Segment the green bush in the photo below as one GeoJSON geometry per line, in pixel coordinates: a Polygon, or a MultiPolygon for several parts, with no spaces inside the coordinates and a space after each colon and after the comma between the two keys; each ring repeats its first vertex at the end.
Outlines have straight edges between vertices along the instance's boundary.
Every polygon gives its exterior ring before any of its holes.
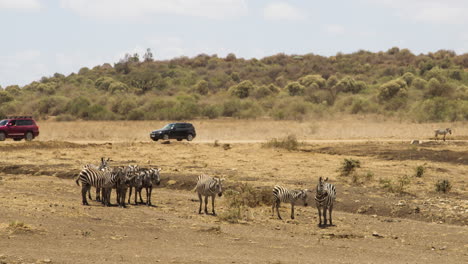
{"type": "Polygon", "coordinates": [[[290,96],[299,96],[304,94],[304,91],[305,87],[298,82],[291,82],[287,84],[285,88],[290,96]]]}
{"type": "Polygon", "coordinates": [[[407,96],[407,87],[406,82],[401,79],[395,79],[397,80],[392,80],[380,86],[379,91],[378,98],[382,101],[388,100],[396,96],[405,97],[407,96]]]}
{"type": "Polygon", "coordinates": [[[209,87],[208,82],[204,80],[201,80],[197,82],[194,87],[195,92],[200,93],[198,94],[204,95],[208,94],[209,90],[209,87]]]}
{"type": "Polygon", "coordinates": [[[229,91],[231,94],[232,95],[242,99],[242,98],[246,98],[249,97],[250,93],[255,89],[255,87],[251,81],[247,80],[248,81],[243,81],[240,83],[229,88],[229,91]]]}

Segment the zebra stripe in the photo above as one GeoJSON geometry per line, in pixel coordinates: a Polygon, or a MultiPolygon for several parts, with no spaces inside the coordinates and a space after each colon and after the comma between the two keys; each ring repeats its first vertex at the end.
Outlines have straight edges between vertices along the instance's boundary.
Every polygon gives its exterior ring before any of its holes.
{"type": "MultiPolygon", "coordinates": [[[[101,157],[101,165],[89,164],[84,165],[82,169],[86,169],[90,168],[98,170],[104,170],[107,168],[109,168],[108,165],[109,160],[110,162],[110,158],[107,159],[107,160],[103,157],[101,157]]],[[[101,192],[100,188],[96,188],[96,201],[100,201],[100,192],[101,192]]],[[[88,194],[89,199],[92,200],[91,193],[91,189],[89,189],[88,194]]]]}
{"type": "Polygon", "coordinates": [[[150,206],[152,205],[151,201],[151,197],[152,191],[154,185],[159,185],[160,183],[160,174],[161,168],[155,169],[153,168],[141,171],[138,176],[140,178],[137,180],[139,184],[135,187],[135,204],[137,204],[137,193],[139,194],[140,202],[140,203],[144,203],[141,194],[143,188],[145,188],[146,192],[146,205],[150,206]]]}
{"type": "Polygon", "coordinates": [[[208,197],[211,196],[212,202],[212,215],[216,215],[214,207],[214,202],[216,195],[222,197],[222,183],[224,180],[217,177],[211,177],[203,174],[198,177],[197,184],[195,188],[198,194],[199,200],[200,201],[199,214],[201,214],[203,200],[201,196],[205,196],[205,208],[204,210],[205,214],[208,214],[207,206],[208,202],[208,197]]]}
{"type": "MultiPolygon", "coordinates": [[[[76,183],[79,187],[81,181],[82,189],[82,201],[83,205],[89,205],[86,199],[86,194],[92,186],[96,188],[104,188],[108,189],[113,187],[117,181],[118,176],[120,176],[120,172],[117,172],[109,170],[102,171],[100,170],[96,170],[91,168],[87,168],[82,170],[79,175],[80,176],[76,179],[76,183]]],[[[103,203],[106,205],[110,205],[110,201],[105,199],[103,194],[103,203]]]]}
{"type": "Polygon", "coordinates": [[[447,134],[447,133],[452,134],[452,132],[450,128],[446,128],[445,130],[440,129],[436,130],[434,130],[436,140],[438,140],[438,135],[443,135],[443,138],[444,142],[447,134]]]}
{"type": "Polygon", "coordinates": [[[328,179],[327,177],[324,181],[320,176],[319,182],[316,188],[316,193],[315,197],[316,205],[319,215],[319,225],[322,226],[322,215],[321,210],[323,207],[323,218],[324,220],[323,225],[327,225],[327,209],[329,212],[329,222],[332,226],[332,212],[334,203],[336,196],[336,190],[334,185],[326,182],[328,179]]]}
{"type": "Polygon", "coordinates": [[[291,219],[294,219],[294,205],[301,205],[308,206],[308,198],[311,196],[307,194],[310,192],[308,189],[300,190],[289,190],[281,186],[276,185],[273,189],[273,194],[272,217],[274,214],[275,207],[276,208],[278,219],[282,219],[279,212],[279,209],[281,202],[287,203],[291,203],[291,219]]]}

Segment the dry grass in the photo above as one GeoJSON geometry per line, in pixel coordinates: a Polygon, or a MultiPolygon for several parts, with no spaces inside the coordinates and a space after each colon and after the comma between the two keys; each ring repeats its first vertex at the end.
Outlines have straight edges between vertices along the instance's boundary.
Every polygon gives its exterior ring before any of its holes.
{"type": "MultiPolygon", "coordinates": [[[[466,138],[468,134],[468,126],[466,122],[444,123],[427,123],[423,124],[402,122],[391,120],[377,120],[371,117],[363,119],[351,116],[329,120],[287,121],[274,121],[269,119],[253,120],[222,119],[214,120],[198,120],[190,121],[195,125],[197,132],[196,141],[212,142],[216,140],[222,141],[231,140],[264,140],[274,138],[283,138],[293,133],[299,141],[307,140],[356,139],[402,139],[406,140],[419,139],[428,140],[432,138],[434,129],[452,127],[453,135],[448,136],[448,140],[466,138]]],[[[52,140],[83,141],[149,141],[149,133],[153,130],[163,127],[168,121],[78,121],[66,122],[40,121],[39,123],[41,134],[37,140],[47,141],[52,140]]]]}

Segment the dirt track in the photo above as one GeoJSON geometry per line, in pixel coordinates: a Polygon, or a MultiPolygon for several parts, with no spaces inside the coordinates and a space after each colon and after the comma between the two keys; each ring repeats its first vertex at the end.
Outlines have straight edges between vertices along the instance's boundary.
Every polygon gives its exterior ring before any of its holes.
{"type": "MultiPolygon", "coordinates": [[[[167,145],[151,142],[129,142],[98,144],[81,144],[53,142],[11,143],[0,145],[0,203],[0,263],[29,263],[42,262],[63,263],[155,263],[311,263],[318,259],[325,263],[464,263],[468,258],[468,203],[466,149],[466,143],[440,142],[417,146],[396,142],[376,143],[315,143],[302,146],[296,151],[262,148],[260,144],[231,143],[228,149],[211,144],[194,144],[175,142],[167,145]],[[297,188],[313,188],[319,176],[329,176],[338,189],[338,198],[334,218],[335,226],[322,229],[317,226],[317,214],[314,208],[298,207],[296,220],[279,220],[271,216],[271,209],[267,204],[246,209],[238,223],[234,224],[223,221],[223,215],[230,210],[225,196],[217,200],[218,217],[197,214],[198,204],[196,195],[191,192],[196,174],[203,173],[226,177],[226,189],[235,189],[239,184],[246,183],[256,188],[271,188],[275,183],[297,188]],[[88,208],[81,205],[80,189],[72,179],[82,164],[97,161],[101,156],[112,157],[114,165],[133,164],[163,167],[163,183],[152,195],[157,207],[131,205],[126,209],[114,207],[106,208],[93,201],[88,208]],[[353,183],[350,178],[341,177],[337,171],[342,160],[349,157],[361,160],[360,176],[372,171],[373,177],[362,183],[353,183]],[[401,193],[391,193],[381,187],[380,180],[394,180],[404,175],[411,176],[411,184],[401,193]],[[434,192],[434,183],[441,178],[448,178],[453,186],[451,193],[444,195],[434,192]],[[414,167],[422,164],[428,169],[422,178],[413,177],[414,167]],[[448,155],[434,155],[440,152],[448,155]]],[[[282,205],[282,216],[287,219],[289,205],[282,205]]]]}

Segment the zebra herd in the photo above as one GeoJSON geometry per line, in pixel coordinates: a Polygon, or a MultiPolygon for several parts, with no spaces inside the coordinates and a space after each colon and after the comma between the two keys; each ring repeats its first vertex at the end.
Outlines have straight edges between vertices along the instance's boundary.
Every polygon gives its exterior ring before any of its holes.
{"type": "Polygon", "coordinates": [[[129,205],[133,187],[135,189],[134,200],[137,205],[137,195],[139,195],[140,203],[144,203],[141,194],[143,187],[146,191],[146,205],[151,206],[151,195],[153,186],[160,184],[160,168],[157,169],[153,168],[145,169],[141,168],[137,165],[131,165],[112,168],[108,166],[109,159],[101,158],[101,163],[99,166],[91,164],[84,165],[75,182],[79,186],[81,182],[82,205],[89,205],[86,196],[91,200],[92,199],[90,191],[91,187],[96,187],[96,201],[100,201],[104,206],[111,206],[110,200],[112,189],[116,189],[116,200],[119,207],[126,207],[126,193],[129,188],[130,192],[127,202],[129,205]]]}
{"type": "MultiPolygon", "coordinates": [[[[137,165],[132,165],[109,168],[108,163],[110,159],[101,158],[101,165],[96,165],[90,164],[84,165],[75,182],[79,186],[81,182],[82,205],[88,205],[87,196],[90,200],[92,199],[90,191],[91,187],[96,187],[96,201],[100,201],[103,205],[107,206],[111,205],[110,199],[112,190],[116,189],[116,200],[119,207],[126,207],[126,194],[129,189],[129,194],[127,202],[129,205],[130,203],[133,188],[135,190],[134,199],[135,206],[138,202],[151,206],[151,196],[153,187],[160,184],[160,168],[153,168],[145,169],[141,168],[137,165]],[[143,201],[141,194],[143,187],[146,191],[146,202],[143,201]]],[[[279,212],[279,207],[282,202],[291,204],[291,219],[294,219],[294,205],[301,205],[307,206],[315,200],[319,216],[319,225],[327,225],[327,210],[329,217],[329,224],[332,225],[332,212],[336,194],[335,186],[327,182],[328,178],[324,179],[320,177],[316,189],[315,196],[312,191],[307,189],[301,190],[289,190],[281,186],[276,185],[273,189],[273,197],[272,216],[276,208],[278,219],[282,219],[279,212]],[[322,220],[322,209],[323,211],[323,223],[322,220]]],[[[211,177],[203,174],[198,176],[197,183],[193,191],[197,192],[199,200],[199,214],[202,213],[203,196],[205,201],[204,213],[208,214],[208,200],[211,196],[212,206],[212,215],[216,215],[214,202],[216,195],[221,197],[223,192],[222,182],[225,180],[218,177],[211,177]]]]}
{"type": "Polygon", "coordinates": [[[272,217],[276,208],[278,219],[282,219],[279,212],[280,203],[282,202],[291,204],[291,219],[294,219],[294,205],[300,205],[307,206],[311,202],[313,196],[319,215],[319,226],[327,225],[327,210],[329,217],[329,225],[332,225],[332,214],[333,206],[336,196],[336,190],[334,185],[327,182],[328,178],[324,179],[320,176],[319,181],[316,187],[316,192],[314,197],[312,191],[307,189],[299,190],[289,190],[281,186],[276,185],[273,189],[273,194],[272,217]],[[321,208],[323,211],[323,224],[322,221],[322,213],[321,208]]]}

